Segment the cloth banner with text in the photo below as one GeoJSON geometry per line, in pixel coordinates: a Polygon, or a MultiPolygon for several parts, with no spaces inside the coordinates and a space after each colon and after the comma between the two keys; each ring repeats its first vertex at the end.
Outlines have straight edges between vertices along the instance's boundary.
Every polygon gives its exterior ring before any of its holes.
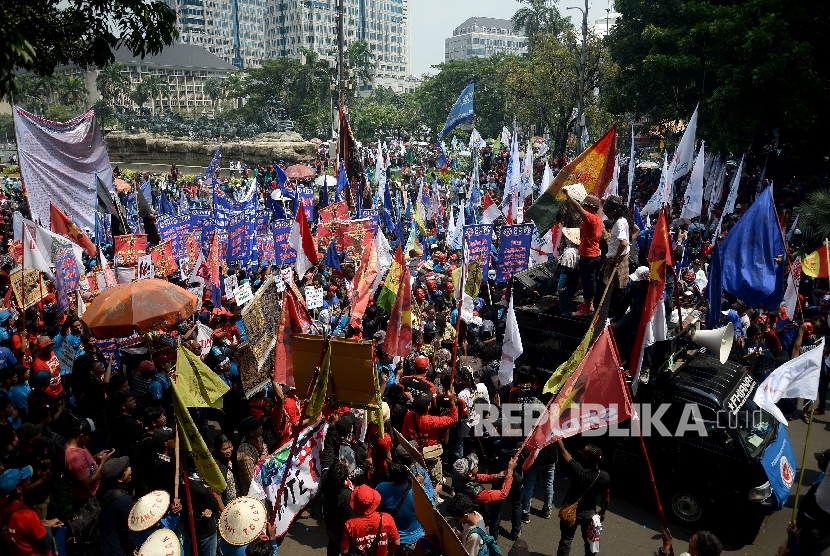
{"type": "Polygon", "coordinates": [[[532,224],[506,225],[501,228],[498,256],[498,264],[496,270],[496,282],[508,282],[513,275],[528,269],[531,239],[535,226],[532,224]]]}
{"type": "Polygon", "coordinates": [[[114,263],[119,266],[132,267],[137,265],[138,258],[146,254],[147,244],[147,234],[132,234],[128,235],[116,236],[113,238],[114,244],[114,263]]]}

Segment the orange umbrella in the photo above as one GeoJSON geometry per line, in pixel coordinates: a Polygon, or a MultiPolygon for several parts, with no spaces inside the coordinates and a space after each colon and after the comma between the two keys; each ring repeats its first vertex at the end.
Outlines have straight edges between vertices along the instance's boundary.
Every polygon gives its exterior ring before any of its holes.
{"type": "Polygon", "coordinates": [[[167,281],[156,279],[145,279],[117,285],[99,294],[87,308],[81,319],[97,338],[109,338],[124,337],[172,327],[195,313],[197,305],[197,297],[186,290],[167,281]]]}
{"type": "Polygon", "coordinates": [[[293,179],[308,179],[312,178],[317,174],[314,170],[306,165],[297,164],[287,167],[286,172],[288,178],[293,179]]]}
{"type": "Polygon", "coordinates": [[[124,180],[120,178],[115,178],[114,183],[115,181],[116,193],[125,193],[130,191],[131,187],[129,183],[124,180]]]}

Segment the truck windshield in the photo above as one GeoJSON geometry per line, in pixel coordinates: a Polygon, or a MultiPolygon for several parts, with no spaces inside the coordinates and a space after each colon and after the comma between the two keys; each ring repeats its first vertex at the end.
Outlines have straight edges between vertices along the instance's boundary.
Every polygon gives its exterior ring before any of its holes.
{"type": "Polygon", "coordinates": [[[761,454],[764,448],[775,436],[775,431],[777,431],[776,420],[773,416],[761,408],[750,398],[744,404],[737,413],[737,432],[751,458],[754,458],[761,454]]]}

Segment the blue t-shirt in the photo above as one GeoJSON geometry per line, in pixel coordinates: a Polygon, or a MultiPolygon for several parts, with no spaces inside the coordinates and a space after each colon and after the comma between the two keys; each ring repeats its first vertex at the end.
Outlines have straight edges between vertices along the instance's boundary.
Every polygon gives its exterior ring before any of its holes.
{"type": "Polygon", "coordinates": [[[0,346],[0,369],[5,368],[10,366],[13,367],[17,364],[17,360],[10,349],[0,346]]]}
{"type": "Polygon", "coordinates": [[[401,544],[411,544],[424,535],[424,531],[415,514],[414,496],[409,484],[396,485],[391,482],[382,482],[375,488],[381,494],[381,503],[379,509],[387,512],[395,509],[406,491],[406,499],[401,506],[395,518],[395,523],[399,532],[401,544]]]}
{"type": "Polygon", "coordinates": [[[21,385],[17,384],[10,388],[9,393],[13,406],[18,410],[22,410],[28,413],[28,396],[31,391],[31,388],[27,382],[21,385]]]}

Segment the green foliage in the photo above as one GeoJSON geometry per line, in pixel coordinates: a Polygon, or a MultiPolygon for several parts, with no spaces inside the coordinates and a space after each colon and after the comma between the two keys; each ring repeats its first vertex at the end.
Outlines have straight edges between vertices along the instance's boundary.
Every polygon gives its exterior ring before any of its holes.
{"type": "Polygon", "coordinates": [[[14,124],[14,120],[12,114],[0,114],[0,137],[13,139],[15,137],[14,124]]]}
{"type": "Polygon", "coordinates": [[[61,75],[57,84],[56,89],[58,100],[61,104],[75,106],[82,111],[87,107],[87,92],[85,80],[82,76],[72,75],[61,75]]]}
{"type": "Polygon", "coordinates": [[[91,107],[95,112],[98,122],[102,129],[106,129],[108,125],[113,126],[117,124],[117,122],[113,108],[102,99],[100,99],[91,107]]]}
{"type": "Polygon", "coordinates": [[[356,99],[350,108],[351,126],[356,139],[363,142],[375,142],[380,137],[406,138],[419,135],[423,126],[420,111],[420,107],[413,93],[396,93],[388,88],[377,86],[369,97],[356,99]]]}
{"type": "Polygon", "coordinates": [[[167,83],[163,81],[159,76],[153,75],[145,75],[142,80],[130,94],[130,98],[141,108],[146,102],[151,101],[151,109],[154,113],[156,98],[169,96],[169,87],[167,83]]]}
{"type": "Polygon", "coordinates": [[[504,112],[506,99],[502,85],[496,77],[498,69],[503,65],[514,66],[520,59],[515,56],[495,55],[489,58],[476,58],[469,60],[456,60],[434,66],[440,71],[435,75],[425,76],[423,84],[414,92],[415,96],[420,104],[425,124],[433,131],[433,140],[443,127],[449,112],[461,92],[472,79],[476,79],[474,108],[476,116],[476,127],[484,137],[494,137],[512,117],[504,112]]]}
{"type": "Polygon", "coordinates": [[[534,48],[537,38],[549,34],[556,35],[571,28],[570,20],[562,17],[554,3],[549,5],[548,0],[518,0],[522,3],[529,5],[518,10],[512,18],[514,30],[523,29],[528,38],[529,47],[534,48]]]}
{"type": "Polygon", "coordinates": [[[55,103],[49,105],[46,109],[43,115],[47,119],[59,122],[65,122],[79,115],[77,108],[75,106],[66,104],[55,103]]]}
{"type": "Polygon", "coordinates": [[[358,93],[360,85],[371,83],[374,74],[375,66],[375,55],[365,40],[359,40],[350,43],[347,48],[344,58],[349,77],[348,81],[350,86],[344,94],[352,101],[358,93]]]}
{"type": "Polygon", "coordinates": [[[175,11],[163,0],[72,0],[68,2],[60,0],[4,0],[0,6],[0,98],[7,95],[16,96],[19,87],[17,69],[21,68],[42,76],[51,76],[57,66],[74,64],[84,67],[95,66],[101,68],[114,62],[114,49],[121,46],[128,48],[133,54],[142,57],[159,53],[164,46],[170,45],[177,36],[175,11]]]}
{"type": "Polygon", "coordinates": [[[822,190],[815,190],[808,194],[807,199],[796,208],[796,211],[799,216],[799,228],[809,237],[816,240],[823,240],[830,236],[830,190],[824,189],[822,190]]]}
{"type": "Polygon", "coordinates": [[[210,98],[214,106],[221,96],[223,92],[223,81],[216,77],[210,77],[204,80],[203,87],[204,92],[210,98]]]}
{"type": "Polygon", "coordinates": [[[96,78],[96,85],[101,97],[107,105],[112,106],[122,103],[124,98],[128,97],[131,91],[131,85],[129,76],[123,72],[126,67],[120,63],[115,63],[100,70],[96,78]]]}
{"type": "Polygon", "coordinates": [[[11,166],[6,166],[3,171],[5,175],[18,175],[19,173],[19,166],[15,165],[9,165],[11,166]]]}
{"type": "Polygon", "coordinates": [[[707,138],[707,148],[724,151],[743,152],[750,144],[782,149],[796,160],[819,160],[830,152],[830,138],[826,132],[830,117],[826,106],[830,68],[827,63],[830,45],[826,39],[827,26],[830,21],[830,3],[779,0],[671,0],[661,3],[658,10],[649,0],[617,0],[616,9],[622,14],[607,39],[612,56],[619,67],[608,101],[613,112],[645,117],[654,125],[688,117],[700,102],[698,134],[707,138]]]}

